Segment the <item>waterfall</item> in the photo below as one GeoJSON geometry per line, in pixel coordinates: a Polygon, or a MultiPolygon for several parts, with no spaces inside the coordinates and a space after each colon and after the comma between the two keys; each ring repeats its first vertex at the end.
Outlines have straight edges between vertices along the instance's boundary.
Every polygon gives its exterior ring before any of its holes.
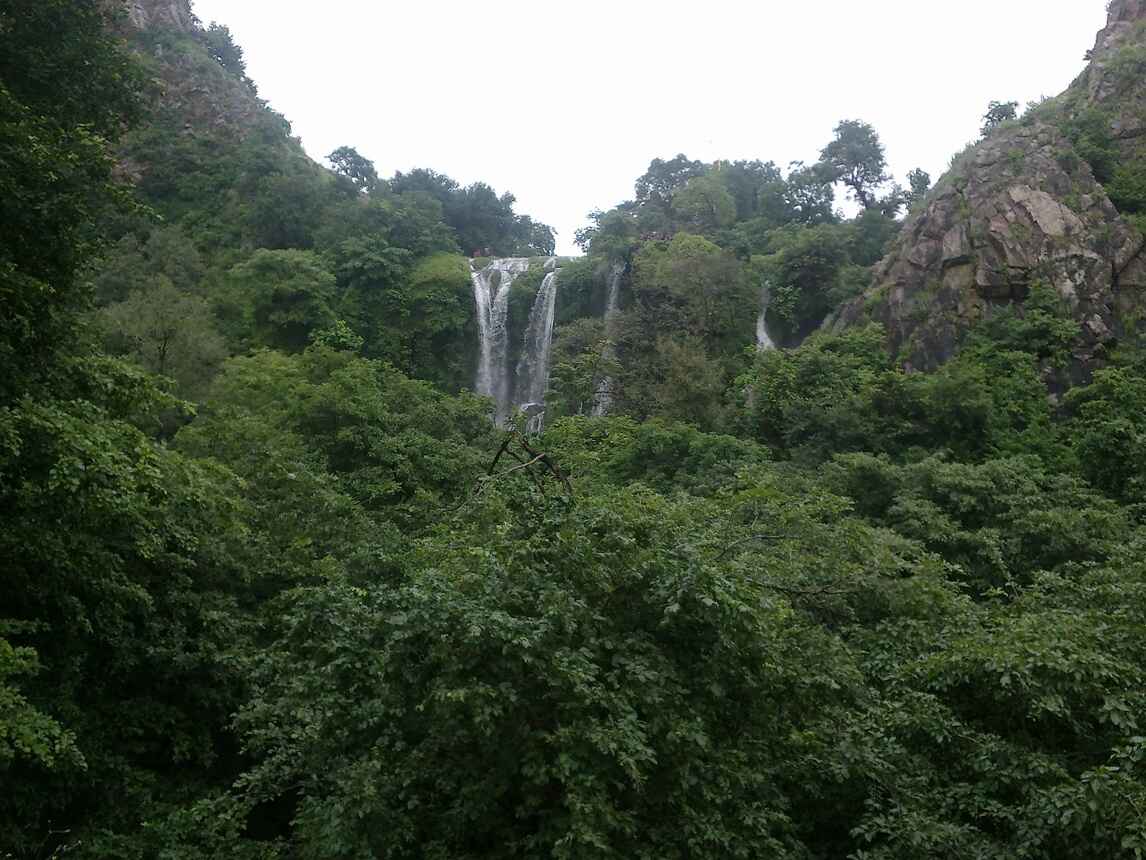
{"type": "MultiPolygon", "coordinates": [[[[626,264],[615,264],[609,272],[607,299],[605,312],[606,344],[602,354],[602,359],[612,362],[615,358],[615,349],[612,339],[615,334],[615,318],[619,310],[620,288],[626,264]]],[[[591,414],[598,417],[606,415],[612,405],[614,380],[610,377],[603,377],[599,383],[595,393],[591,414]]]]}
{"type": "Polygon", "coordinates": [[[493,398],[496,404],[494,418],[498,426],[504,426],[516,406],[528,417],[527,432],[540,431],[544,410],[544,397],[547,389],[556,305],[558,258],[552,257],[544,262],[545,275],[532,307],[516,367],[510,372],[509,359],[508,302],[511,288],[517,277],[530,269],[529,258],[494,259],[483,269],[472,273],[479,337],[479,352],[475,390],[479,394],[493,398]]]}
{"type": "Polygon", "coordinates": [[[508,415],[511,387],[507,364],[508,348],[508,332],[507,328],[508,298],[513,281],[530,267],[528,258],[493,259],[484,269],[471,273],[479,332],[479,354],[475,389],[478,394],[494,398],[497,410],[495,417],[500,425],[508,415]]]}
{"type": "Polygon", "coordinates": [[[614,264],[610,271],[608,282],[608,289],[605,315],[606,321],[611,321],[619,309],[620,288],[622,279],[625,269],[625,264],[614,264]]]}
{"type": "Polygon", "coordinates": [[[761,307],[756,326],[756,343],[758,351],[774,349],[775,345],[770,336],[767,329],[767,314],[771,299],[771,282],[765,281],[762,288],[761,307]]]}
{"type": "Polygon", "coordinates": [[[522,350],[517,364],[514,397],[519,407],[530,418],[528,429],[531,433],[540,431],[544,400],[548,382],[556,304],[557,268],[551,268],[545,276],[532,308],[522,350]]]}

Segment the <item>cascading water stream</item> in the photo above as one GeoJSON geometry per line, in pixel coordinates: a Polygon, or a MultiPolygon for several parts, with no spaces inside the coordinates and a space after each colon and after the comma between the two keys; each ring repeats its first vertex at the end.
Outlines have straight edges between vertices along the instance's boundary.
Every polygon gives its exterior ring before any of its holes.
{"type": "Polygon", "coordinates": [[[761,307],[756,326],[756,343],[758,351],[762,351],[774,349],[775,345],[770,336],[767,329],[767,316],[771,299],[771,286],[770,282],[765,282],[762,289],[761,307]]]}
{"type": "Polygon", "coordinates": [[[479,337],[479,351],[475,390],[479,394],[493,398],[495,405],[494,421],[503,427],[516,406],[528,416],[527,432],[539,432],[543,418],[545,394],[547,390],[556,304],[558,260],[555,256],[544,263],[546,273],[533,303],[516,366],[511,374],[509,363],[509,345],[508,314],[511,287],[518,277],[529,270],[531,261],[527,258],[494,259],[483,269],[472,273],[479,337]]]}
{"type": "Polygon", "coordinates": [[[508,346],[508,300],[512,284],[517,277],[529,269],[529,258],[493,259],[484,269],[471,273],[479,332],[479,351],[475,390],[480,395],[492,397],[496,405],[495,421],[503,423],[509,412],[511,382],[507,368],[508,346]]]}
{"type": "Polygon", "coordinates": [[[539,432],[544,408],[543,404],[548,382],[556,303],[557,269],[553,268],[545,276],[531,311],[523,346],[516,369],[514,398],[520,409],[529,416],[528,432],[539,432]]]}
{"type": "MultiPolygon", "coordinates": [[[[615,318],[619,310],[620,288],[625,268],[625,264],[616,264],[610,269],[605,314],[606,336],[606,345],[601,358],[608,362],[615,360],[615,349],[612,339],[615,334],[615,318]]],[[[595,393],[591,414],[598,417],[606,415],[612,405],[614,380],[610,377],[603,377],[599,383],[595,393]]]]}

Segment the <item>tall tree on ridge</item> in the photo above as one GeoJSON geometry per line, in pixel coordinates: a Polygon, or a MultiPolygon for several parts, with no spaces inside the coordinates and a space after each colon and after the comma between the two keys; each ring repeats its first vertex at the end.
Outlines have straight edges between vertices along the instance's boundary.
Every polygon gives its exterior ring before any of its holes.
{"type": "Polygon", "coordinates": [[[871,209],[878,204],[877,189],[891,178],[887,171],[885,151],[877,133],[871,125],[858,120],[844,120],[838,124],[835,130],[836,138],[821,151],[821,162],[826,166],[834,180],[841,182],[849,188],[854,198],[866,209],[871,209]]]}

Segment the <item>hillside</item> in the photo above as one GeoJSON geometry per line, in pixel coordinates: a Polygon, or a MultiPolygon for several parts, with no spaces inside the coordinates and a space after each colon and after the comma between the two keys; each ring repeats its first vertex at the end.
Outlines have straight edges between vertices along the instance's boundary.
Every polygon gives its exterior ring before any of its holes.
{"type": "Polygon", "coordinates": [[[1146,846],[1146,358],[1138,339],[1142,6],[1117,0],[1086,74],[1063,96],[1009,120],[1010,104],[989,107],[987,135],[934,187],[919,169],[895,182],[876,128],[842,119],[813,164],[654,158],[626,202],[592,215],[576,259],[554,258],[552,230],[515,211],[512,195],[422,169],[385,178],[350,145],[316,165],[247,78],[241,50],[224,26],[203,27],[181,0],[12,0],[0,7],[0,669],[0,858],[315,860],[697,860],[1142,859],[1146,846]]]}
{"type": "Polygon", "coordinates": [[[348,324],[363,341],[364,353],[453,391],[472,385],[478,347],[467,256],[473,251],[527,255],[552,253],[553,237],[548,228],[513,212],[514,198],[478,183],[466,188],[429,170],[385,180],[350,146],[331,154],[331,168],[312,162],[286,120],[263,101],[246,73],[242,52],[224,26],[206,27],[193,16],[188,0],[139,0],[128,5],[124,31],[148,78],[146,119],[121,139],[119,164],[145,209],[116,225],[117,242],[92,274],[106,348],[174,379],[181,395],[198,400],[225,357],[262,345],[301,350],[318,333],[348,324]]]}

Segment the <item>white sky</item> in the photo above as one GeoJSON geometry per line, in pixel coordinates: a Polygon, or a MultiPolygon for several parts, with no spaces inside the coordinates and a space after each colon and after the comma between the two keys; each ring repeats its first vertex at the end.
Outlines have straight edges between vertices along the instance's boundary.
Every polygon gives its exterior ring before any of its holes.
{"type": "Polygon", "coordinates": [[[694,159],[815,160],[839,119],[863,119],[878,129],[897,179],[919,165],[939,179],[951,155],[976,136],[986,105],[991,99],[1026,101],[1061,92],[1083,68],[1083,56],[1105,21],[1105,0],[738,0],[486,0],[323,0],[193,0],[199,18],[227,24],[246,53],[249,74],[275,109],[286,115],[311,155],[318,160],[342,144],[354,146],[385,175],[427,166],[466,184],[480,180],[517,196],[517,210],[555,227],[561,253],[574,253],[573,234],[593,208],[607,209],[633,195],[633,183],[652,159],[682,152],[694,159]]]}

